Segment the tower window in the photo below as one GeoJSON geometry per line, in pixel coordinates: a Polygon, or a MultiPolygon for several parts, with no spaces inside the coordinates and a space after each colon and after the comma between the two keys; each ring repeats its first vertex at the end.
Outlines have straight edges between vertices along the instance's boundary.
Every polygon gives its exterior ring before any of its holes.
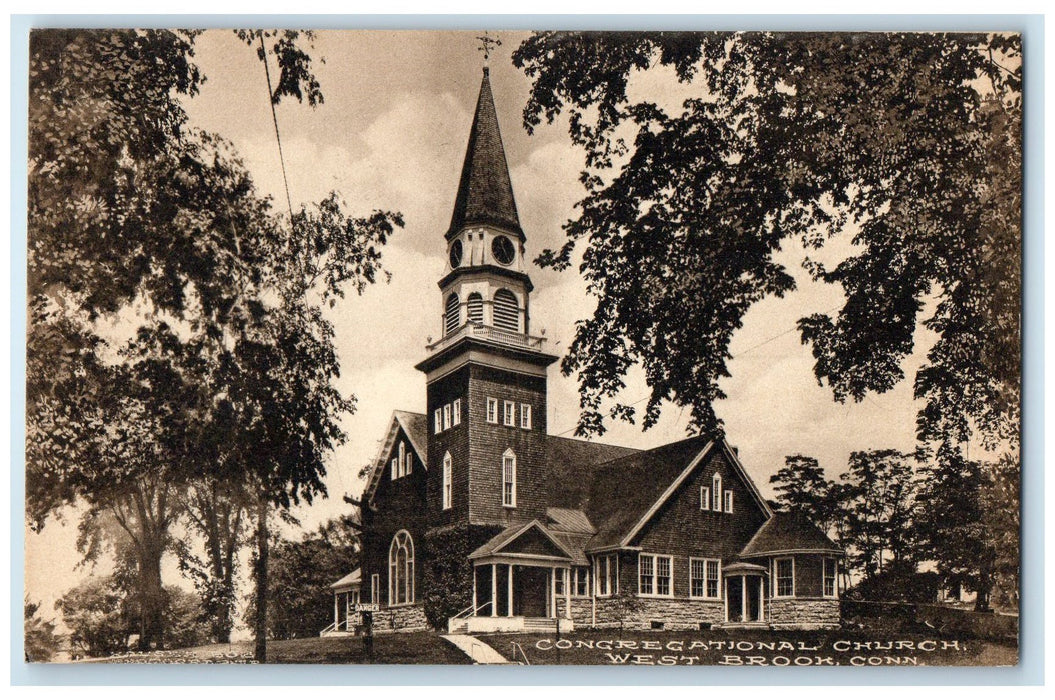
{"type": "Polygon", "coordinates": [[[454,401],[452,405],[452,425],[455,426],[460,425],[461,421],[461,399],[459,398],[454,401]]]}
{"type": "Polygon", "coordinates": [[[486,414],[486,422],[495,424],[498,423],[498,399],[487,397],[486,414]]]}
{"type": "Polygon", "coordinates": [[[479,324],[483,324],[483,298],[479,293],[473,292],[467,297],[467,314],[469,323],[479,324]]]}
{"type": "Polygon", "coordinates": [[[506,507],[516,507],[516,458],[512,450],[508,450],[503,454],[502,463],[503,484],[502,497],[502,504],[506,507]]]}
{"type": "Polygon", "coordinates": [[[442,508],[445,510],[451,508],[452,502],[452,458],[449,452],[444,455],[443,461],[442,484],[442,508]]]}
{"type": "Polygon", "coordinates": [[[531,429],[531,404],[520,404],[520,427],[523,429],[531,429]]]}
{"type": "Polygon", "coordinates": [[[519,332],[519,307],[516,296],[509,290],[504,288],[497,291],[494,297],[493,304],[494,326],[500,329],[515,332],[519,332]]]}
{"type": "Polygon", "coordinates": [[[451,293],[447,299],[445,309],[445,334],[449,335],[455,331],[460,326],[460,316],[459,299],[457,294],[451,293]]]}
{"type": "Polygon", "coordinates": [[[447,404],[443,406],[443,429],[445,430],[452,426],[451,420],[452,418],[451,404],[447,404]]]}
{"type": "Polygon", "coordinates": [[[512,427],[515,426],[515,403],[511,401],[505,401],[504,404],[503,421],[504,425],[512,427]]]}
{"type": "Polygon", "coordinates": [[[442,421],[442,408],[438,408],[434,410],[434,433],[438,434],[443,430],[442,421]]]}

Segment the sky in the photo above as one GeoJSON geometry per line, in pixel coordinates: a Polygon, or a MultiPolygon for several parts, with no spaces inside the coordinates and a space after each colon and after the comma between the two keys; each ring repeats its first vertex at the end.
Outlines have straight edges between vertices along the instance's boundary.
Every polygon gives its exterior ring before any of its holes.
{"type": "MultiPolygon", "coordinates": [[[[326,100],[315,109],[288,99],[278,106],[277,115],[293,207],[339,192],[355,216],[379,209],[402,212],[406,224],[384,248],[383,261],[392,278],[346,298],[331,311],[342,368],[339,389],[357,397],[357,411],[342,421],[349,441],[334,453],[325,480],[330,497],[294,511],[306,530],[350,509],[340,496],[361,494],[360,468],[373,461],[394,409],[424,412],[425,377],[412,367],[424,357],[427,339],[440,337],[441,300],[437,284],[446,262],[445,241],[484,63],[475,32],[326,32],[317,34],[313,55],[325,61],[314,66],[326,100]]],[[[885,448],[913,449],[916,409],[910,380],[934,338],[919,330],[914,354],[904,363],[907,378],[889,393],[842,405],[813,376],[810,350],[799,342],[794,323],[806,314],[835,310],[843,297],[839,288],[811,281],[801,266],[803,250],[791,246],[777,257],[796,279],[797,289],[780,299],[770,298],[755,304],[731,342],[730,376],[720,385],[728,397],[714,407],[745,467],[765,496],[773,495],[768,480],[783,464],[786,454],[815,456],[831,478],[845,470],[850,451],[885,448]]],[[[491,57],[491,82],[529,259],[564,242],[562,224],[575,216],[574,203],[584,195],[578,176],[584,156],[569,140],[566,121],[540,126],[530,136],[520,124],[531,81],[511,65],[510,55],[527,33],[496,32],[502,43],[491,57]]],[[[231,140],[261,190],[284,209],[285,195],[264,70],[254,51],[227,30],[214,30],[197,38],[196,60],[207,79],[199,94],[185,103],[193,125],[231,140]]],[[[535,286],[531,301],[533,331],[545,330],[549,351],[562,355],[572,340],[575,321],[590,316],[595,306],[574,266],[561,274],[533,266],[529,272],[535,286]]],[[[44,609],[89,572],[77,566],[75,518],[27,535],[26,585],[31,598],[44,600],[44,609]]],[[[647,431],[624,423],[610,423],[604,442],[647,449],[685,437],[689,411],[667,405],[658,425],[647,431]]],[[[549,369],[549,433],[571,436],[578,414],[577,380],[560,374],[556,364],[549,369]]],[[[633,76],[630,96],[646,97],[672,109],[698,88],[679,84],[669,72],[654,70],[633,76]]],[[[649,393],[640,371],[631,371],[621,401],[642,403],[649,393]]],[[[849,251],[850,230],[834,245],[836,257],[849,251]]],[[[178,574],[170,560],[164,569],[167,582],[177,583],[178,574]]]]}

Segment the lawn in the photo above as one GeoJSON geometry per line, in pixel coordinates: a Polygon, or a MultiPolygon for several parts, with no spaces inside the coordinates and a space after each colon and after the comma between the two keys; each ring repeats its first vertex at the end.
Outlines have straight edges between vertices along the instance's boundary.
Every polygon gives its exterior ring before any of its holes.
{"type": "MultiPolygon", "coordinates": [[[[268,642],[268,663],[284,664],[468,664],[472,661],[462,652],[433,632],[416,632],[378,635],[374,638],[372,659],[366,656],[362,637],[320,637],[290,640],[277,640],[268,642]]],[[[124,663],[251,663],[253,656],[253,642],[245,641],[141,654],[130,654],[93,661],[124,663]]]]}
{"type": "Polygon", "coordinates": [[[910,633],[884,633],[842,630],[832,631],[625,631],[613,630],[586,630],[562,634],[559,640],[554,634],[503,634],[487,635],[479,637],[509,659],[513,653],[513,643],[519,644],[531,665],[756,665],[779,666],[927,666],[1014,665],[1017,661],[1017,648],[1011,644],[910,633]]]}

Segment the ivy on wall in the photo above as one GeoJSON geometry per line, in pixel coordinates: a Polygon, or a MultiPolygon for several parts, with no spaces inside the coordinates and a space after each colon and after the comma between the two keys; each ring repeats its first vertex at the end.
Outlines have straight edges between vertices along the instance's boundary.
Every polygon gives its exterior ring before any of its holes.
{"type": "Polygon", "coordinates": [[[424,567],[423,572],[423,594],[422,599],[425,615],[430,625],[438,629],[445,629],[449,618],[461,612],[472,603],[472,565],[467,558],[474,550],[501,531],[500,527],[474,526],[463,523],[427,532],[422,543],[424,567]]]}

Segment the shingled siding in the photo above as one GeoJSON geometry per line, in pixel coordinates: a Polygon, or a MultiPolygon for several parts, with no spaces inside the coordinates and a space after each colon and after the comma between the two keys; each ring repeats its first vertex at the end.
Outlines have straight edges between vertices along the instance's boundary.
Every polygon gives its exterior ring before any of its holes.
{"type": "Polygon", "coordinates": [[[544,517],[546,508],[546,414],[546,379],[474,365],[471,369],[469,388],[469,413],[472,429],[469,442],[469,456],[472,490],[469,520],[475,524],[493,524],[505,526],[517,522],[544,517]],[[517,460],[517,492],[515,509],[502,506],[502,454],[512,448],[517,460]],[[507,400],[516,403],[516,426],[510,427],[502,424],[502,405],[507,400]],[[499,401],[499,423],[492,424],[486,421],[486,405],[488,396],[499,401]],[[521,403],[532,405],[532,426],[530,430],[519,428],[521,403]]]}
{"type": "Polygon", "coordinates": [[[421,603],[389,608],[373,614],[373,630],[377,633],[422,631],[429,628],[421,603]]]}
{"type": "Polygon", "coordinates": [[[840,626],[840,609],[838,600],[831,598],[794,598],[792,599],[772,599],[767,601],[768,610],[767,617],[773,629],[825,629],[836,628],[840,626]]]}
{"type": "Polygon", "coordinates": [[[427,399],[428,453],[429,469],[427,489],[427,505],[428,519],[431,527],[439,527],[469,521],[469,486],[470,480],[469,457],[469,416],[467,409],[469,378],[469,368],[465,367],[433,382],[427,388],[427,399]],[[462,402],[462,419],[460,425],[435,433],[434,411],[460,398],[462,402]],[[449,451],[452,458],[452,504],[450,509],[444,510],[442,496],[442,472],[443,456],[449,451]]]}
{"type": "MultiPolygon", "coordinates": [[[[673,590],[675,598],[689,598],[689,557],[721,559],[723,566],[731,563],[766,519],[766,515],[752,495],[748,487],[736,472],[723,451],[716,449],[679,488],[644,527],[631,544],[639,546],[644,553],[673,555],[673,590]],[[700,510],[700,486],[711,486],[716,471],[722,475],[723,490],[733,490],[733,513],[700,510]]],[[[624,558],[620,584],[629,587],[624,590],[637,591],[637,556],[624,558]]]]}
{"type": "Polygon", "coordinates": [[[412,469],[410,475],[391,480],[390,460],[397,455],[400,442],[406,442],[408,453],[412,453],[409,441],[401,429],[390,454],[385,456],[385,466],[374,496],[375,509],[363,508],[362,562],[363,600],[369,602],[371,587],[371,574],[380,574],[380,601],[370,601],[388,605],[388,554],[394,535],[405,528],[410,534],[415,548],[415,593],[420,592],[421,580],[420,548],[426,527],[425,508],[426,475],[423,465],[417,458],[413,459],[412,469]]]}

